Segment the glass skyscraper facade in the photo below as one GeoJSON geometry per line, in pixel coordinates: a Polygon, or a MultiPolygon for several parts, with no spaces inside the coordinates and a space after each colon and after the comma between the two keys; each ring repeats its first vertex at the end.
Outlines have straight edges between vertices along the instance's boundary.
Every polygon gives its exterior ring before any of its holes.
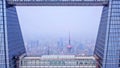
{"type": "Polygon", "coordinates": [[[94,54],[95,57],[97,61],[97,68],[120,68],[120,0],[0,0],[0,68],[16,68],[16,61],[18,60],[17,57],[25,53],[25,49],[24,44],[20,27],[17,15],[16,8],[13,6],[104,6],[103,9],[100,24],[98,32],[94,54]]]}
{"type": "Polygon", "coordinates": [[[0,0],[0,68],[16,68],[16,61],[18,60],[17,58],[21,55],[25,53],[25,49],[23,40],[20,27],[17,15],[16,8],[13,6],[8,5],[6,2],[6,0],[0,0]]]}
{"type": "Polygon", "coordinates": [[[4,12],[6,7],[4,6],[6,5],[5,2],[6,1],[0,0],[0,67],[2,68],[6,68],[8,63],[6,60],[8,59],[8,55],[5,55],[9,53],[6,52],[7,44],[5,47],[6,42],[4,41],[6,40],[5,33],[5,27],[7,26],[3,25],[7,22],[5,20],[5,16],[4,12]]]}
{"type": "Polygon", "coordinates": [[[7,8],[6,12],[6,16],[7,18],[6,17],[7,21],[6,19],[7,23],[7,37],[8,43],[7,41],[8,44],[8,49],[9,47],[8,51],[9,61],[10,68],[15,68],[16,66],[16,61],[19,56],[25,53],[25,50],[24,43],[21,31],[19,23],[17,14],[16,9],[14,6],[12,7],[7,8]]]}
{"type": "Polygon", "coordinates": [[[94,55],[95,55],[97,62],[97,67],[100,68],[120,68],[120,0],[109,0],[109,4],[105,6],[104,6],[101,19],[100,25],[98,33],[98,35],[96,43],[94,55]]]}

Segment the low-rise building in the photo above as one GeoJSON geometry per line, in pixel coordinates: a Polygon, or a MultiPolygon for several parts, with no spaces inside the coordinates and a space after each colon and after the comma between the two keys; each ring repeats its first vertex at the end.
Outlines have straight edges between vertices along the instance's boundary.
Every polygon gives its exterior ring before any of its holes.
{"type": "Polygon", "coordinates": [[[44,55],[40,57],[24,57],[19,60],[19,68],[96,68],[96,62],[94,57],[92,56],[82,56],[68,55],[44,55]]]}

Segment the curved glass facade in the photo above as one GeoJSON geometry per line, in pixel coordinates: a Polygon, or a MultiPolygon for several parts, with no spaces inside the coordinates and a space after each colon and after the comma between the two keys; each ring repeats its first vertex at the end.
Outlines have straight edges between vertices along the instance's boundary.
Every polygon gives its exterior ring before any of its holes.
{"type": "Polygon", "coordinates": [[[45,0],[19,0],[0,0],[0,68],[15,68],[17,67],[16,62],[18,59],[16,58],[24,53],[25,53],[25,49],[24,44],[20,27],[18,19],[16,10],[14,6],[14,5],[21,6],[57,6],[104,6],[103,8],[102,15],[100,23],[99,32],[98,30],[98,35],[96,43],[94,55],[97,61],[97,68],[120,68],[120,0],[78,0],[80,1],[72,0],[52,0],[47,1],[45,0]]]}
{"type": "Polygon", "coordinates": [[[109,5],[104,7],[103,10],[100,24],[99,28],[98,35],[96,43],[95,51],[94,53],[97,60],[98,65],[97,63],[98,68],[119,68],[120,66],[120,0],[109,0],[109,5]]]}
{"type": "Polygon", "coordinates": [[[16,63],[17,59],[14,57],[18,57],[26,52],[25,51],[24,43],[21,31],[19,23],[17,14],[16,9],[14,6],[12,7],[7,8],[6,12],[7,22],[7,37],[8,43],[7,41],[8,45],[8,50],[9,62],[10,68],[16,68],[16,63]]]}
{"type": "Polygon", "coordinates": [[[16,63],[18,59],[16,58],[25,53],[25,49],[23,40],[21,31],[17,15],[16,8],[13,6],[6,5],[6,1],[4,0],[0,0],[0,68],[15,68],[17,67],[16,63]]]}

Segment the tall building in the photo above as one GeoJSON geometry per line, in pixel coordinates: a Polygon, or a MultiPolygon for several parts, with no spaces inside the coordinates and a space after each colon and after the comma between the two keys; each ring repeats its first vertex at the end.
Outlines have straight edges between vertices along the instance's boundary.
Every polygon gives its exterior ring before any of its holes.
{"type": "Polygon", "coordinates": [[[14,6],[104,6],[103,8],[102,15],[100,23],[100,26],[98,31],[98,35],[96,43],[94,55],[97,61],[97,67],[100,68],[120,68],[120,0],[0,0],[0,36],[0,68],[16,68],[16,65],[15,65],[17,57],[26,52],[25,51],[25,50],[23,41],[19,24],[16,10],[14,6]]]}
{"type": "Polygon", "coordinates": [[[57,43],[57,47],[59,50],[58,49],[59,53],[59,54],[63,54],[64,44],[63,39],[62,38],[58,40],[57,43]]]}
{"type": "Polygon", "coordinates": [[[109,4],[103,7],[103,9],[100,23],[99,27],[98,34],[95,47],[94,55],[97,61],[97,68],[120,68],[120,0],[109,0],[109,4]]]}
{"type": "Polygon", "coordinates": [[[25,50],[24,43],[20,27],[17,14],[16,9],[14,6],[9,7],[6,3],[6,0],[0,0],[0,68],[16,68],[17,64],[16,66],[16,62],[18,59],[18,57],[26,52],[25,50]]]}
{"type": "Polygon", "coordinates": [[[71,41],[70,32],[69,34],[69,43],[68,41],[69,44],[67,46],[67,54],[70,54],[68,55],[72,54],[72,48],[71,41]]]}

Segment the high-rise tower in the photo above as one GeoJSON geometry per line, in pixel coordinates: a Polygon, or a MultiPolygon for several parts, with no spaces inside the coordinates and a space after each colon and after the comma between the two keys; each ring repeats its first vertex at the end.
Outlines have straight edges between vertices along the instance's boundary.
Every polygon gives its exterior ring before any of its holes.
{"type": "Polygon", "coordinates": [[[68,54],[71,54],[72,47],[71,44],[70,32],[69,34],[69,38],[68,42],[69,44],[67,46],[67,50],[68,54]]]}
{"type": "Polygon", "coordinates": [[[6,3],[6,0],[0,0],[0,68],[17,68],[17,66],[16,61],[20,59],[18,59],[22,54],[26,53],[24,45],[24,43],[20,27],[18,18],[16,10],[17,9],[13,6],[11,6],[6,3]]]}
{"type": "Polygon", "coordinates": [[[100,23],[97,37],[95,48],[94,55],[97,61],[97,68],[119,68],[120,66],[120,0],[109,0],[109,4],[103,7],[103,9],[100,23]]]}
{"type": "Polygon", "coordinates": [[[16,68],[16,61],[17,57],[25,53],[25,49],[23,40],[22,35],[19,24],[16,10],[14,6],[104,6],[103,9],[100,24],[98,32],[98,34],[95,49],[94,55],[97,61],[97,67],[100,68],[120,68],[120,0],[0,0],[0,68],[16,68]]]}

